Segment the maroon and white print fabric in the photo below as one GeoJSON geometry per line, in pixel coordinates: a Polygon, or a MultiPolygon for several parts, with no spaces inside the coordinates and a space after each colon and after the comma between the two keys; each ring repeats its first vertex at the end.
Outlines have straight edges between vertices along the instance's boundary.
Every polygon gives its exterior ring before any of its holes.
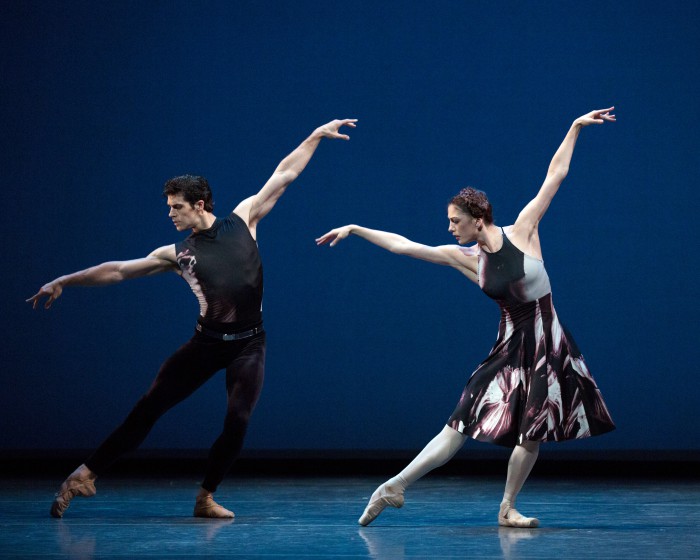
{"type": "Polygon", "coordinates": [[[531,301],[523,301],[536,285],[540,291],[549,291],[549,282],[542,262],[524,254],[512,244],[504,233],[502,249],[495,253],[481,252],[479,260],[479,283],[485,293],[497,301],[501,309],[501,318],[497,340],[491,352],[471,376],[448,423],[454,429],[477,440],[511,447],[524,441],[558,441],[584,438],[612,431],[615,427],[599,390],[573,338],[559,321],[549,292],[531,301]]]}

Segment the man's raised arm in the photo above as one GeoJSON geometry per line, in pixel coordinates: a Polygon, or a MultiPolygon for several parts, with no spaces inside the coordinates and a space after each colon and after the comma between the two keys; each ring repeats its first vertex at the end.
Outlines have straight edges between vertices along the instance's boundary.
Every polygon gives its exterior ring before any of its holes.
{"type": "Polygon", "coordinates": [[[253,232],[259,221],[268,214],[285,191],[288,185],[296,179],[306,166],[312,157],[322,138],[328,138],[350,140],[348,135],[339,133],[339,129],[343,126],[355,127],[358,119],[337,119],[319,127],[291,153],[282,160],[272,175],[258,193],[244,200],[233,211],[242,218],[253,232]]]}

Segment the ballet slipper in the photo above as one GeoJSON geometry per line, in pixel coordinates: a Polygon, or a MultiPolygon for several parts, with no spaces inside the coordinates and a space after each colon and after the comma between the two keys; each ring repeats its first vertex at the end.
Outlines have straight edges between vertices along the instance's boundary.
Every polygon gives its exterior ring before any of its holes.
{"type": "Polygon", "coordinates": [[[51,516],[55,518],[62,518],[64,513],[69,506],[72,499],[77,496],[86,497],[93,497],[96,493],[96,489],[94,483],[96,476],[85,466],[81,465],[62,483],[53,501],[50,512],[51,516]]]}
{"type": "Polygon", "coordinates": [[[205,494],[205,495],[197,497],[193,513],[194,517],[211,518],[235,518],[235,513],[227,509],[217,503],[213,500],[212,494],[205,494]]]}
{"type": "Polygon", "coordinates": [[[535,528],[539,526],[539,520],[536,518],[526,517],[521,514],[507,502],[503,502],[500,507],[498,517],[498,522],[499,526],[507,527],[526,528],[535,528]]]}
{"type": "Polygon", "coordinates": [[[367,526],[388,506],[400,508],[404,505],[404,496],[402,490],[397,491],[386,483],[378,487],[372,495],[368,504],[358,522],[361,526],[367,526]]]}

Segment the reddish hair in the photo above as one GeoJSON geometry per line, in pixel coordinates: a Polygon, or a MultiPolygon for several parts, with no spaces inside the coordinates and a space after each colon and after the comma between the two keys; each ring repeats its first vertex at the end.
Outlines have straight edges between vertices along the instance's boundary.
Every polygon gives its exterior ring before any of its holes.
{"type": "Polygon", "coordinates": [[[482,218],[485,223],[489,224],[493,223],[492,207],[486,195],[483,191],[478,190],[471,187],[468,187],[463,189],[455,196],[450,200],[449,204],[457,207],[466,213],[477,219],[482,218]]]}

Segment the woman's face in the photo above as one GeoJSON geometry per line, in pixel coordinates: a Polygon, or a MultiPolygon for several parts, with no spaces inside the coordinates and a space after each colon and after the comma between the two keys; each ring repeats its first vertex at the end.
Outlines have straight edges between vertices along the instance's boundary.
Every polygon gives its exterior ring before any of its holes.
{"type": "Polygon", "coordinates": [[[448,231],[452,234],[460,245],[466,244],[476,241],[478,232],[477,224],[477,220],[473,218],[470,214],[466,213],[457,206],[449,204],[447,216],[449,221],[448,231]]]}

